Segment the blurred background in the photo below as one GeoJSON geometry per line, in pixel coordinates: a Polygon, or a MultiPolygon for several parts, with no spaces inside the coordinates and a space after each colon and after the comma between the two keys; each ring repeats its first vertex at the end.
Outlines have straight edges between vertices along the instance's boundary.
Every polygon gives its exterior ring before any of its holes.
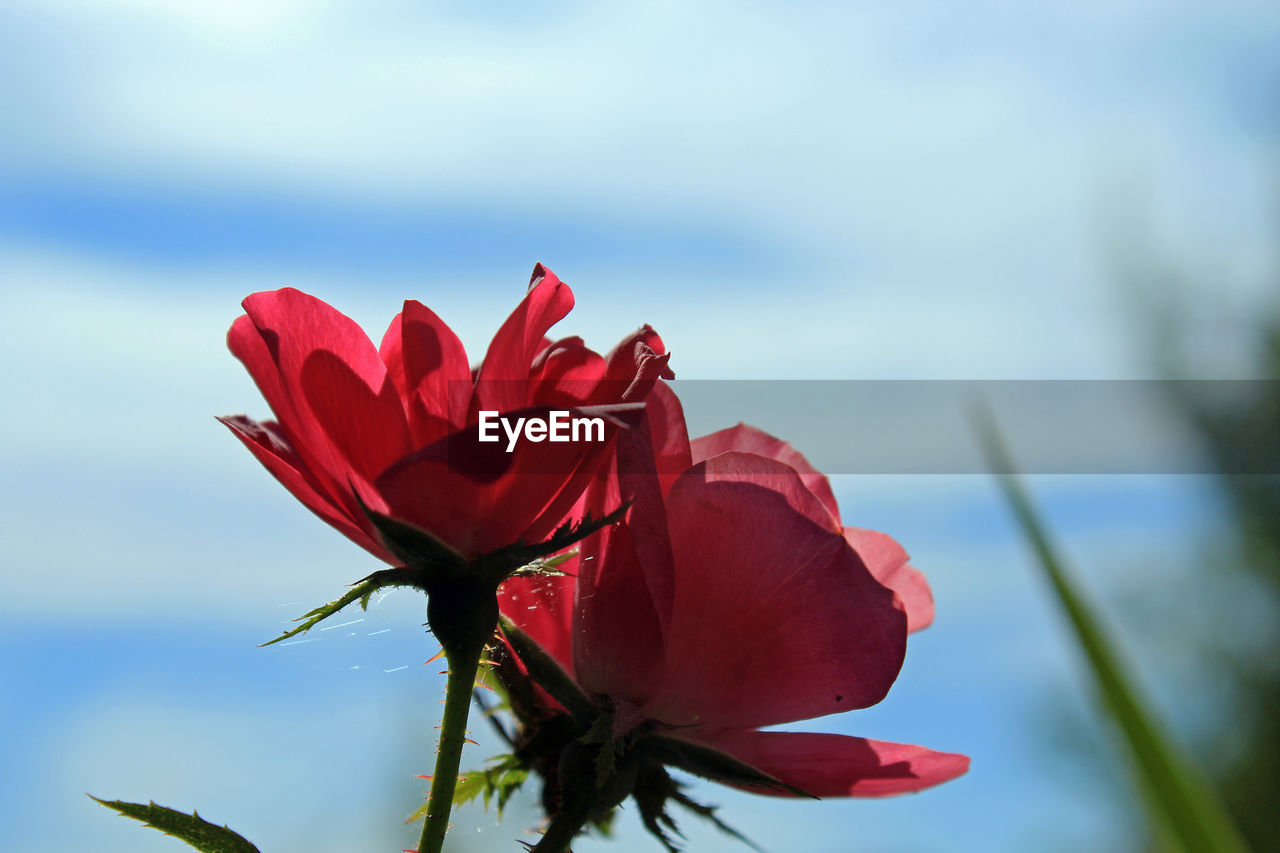
{"type": "MultiPolygon", "coordinates": [[[[160,802],[231,824],[265,851],[397,851],[417,841],[403,821],[424,796],[443,687],[420,600],[404,592],[336,619],[295,646],[255,647],[378,566],[294,502],[211,416],[268,410],[222,339],[246,293],[292,284],[323,297],[379,337],[405,297],[424,301],[455,327],[476,359],[541,260],[573,286],[579,306],[557,329],[602,350],[645,321],[663,333],[682,379],[1031,379],[1280,378],[1276,158],[1280,127],[1280,10],[1270,3],[769,3],[391,2],[10,0],[0,5],[0,358],[4,358],[0,517],[0,849],[44,853],[181,851],[183,845],[105,811],[83,795],[160,802]]],[[[936,790],[894,800],[792,803],[699,784],[692,794],[770,851],[1143,850],[1150,842],[1119,748],[1096,710],[1075,645],[994,487],[985,475],[841,475],[834,483],[846,523],[883,530],[903,543],[934,585],[938,621],[913,641],[891,697],[871,710],[790,726],[901,741],[972,755],[971,773],[936,790]]],[[[1276,849],[1279,501],[1276,478],[1157,474],[1031,477],[1055,533],[1167,723],[1213,773],[1257,850],[1276,849]]],[[[1183,419],[1211,461],[1276,460],[1280,399],[1227,416],[1170,395],[1167,417],[1183,419]]],[[[501,824],[477,805],[454,814],[456,849],[507,850],[536,820],[532,797],[512,803],[501,824]]],[[[580,850],[658,851],[631,810],[618,821],[616,842],[584,841],[580,850]]],[[[690,817],[682,823],[693,851],[747,849],[690,817]]],[[[464,766],[477,767],[498,745],[476,724],[464,766]]]]}

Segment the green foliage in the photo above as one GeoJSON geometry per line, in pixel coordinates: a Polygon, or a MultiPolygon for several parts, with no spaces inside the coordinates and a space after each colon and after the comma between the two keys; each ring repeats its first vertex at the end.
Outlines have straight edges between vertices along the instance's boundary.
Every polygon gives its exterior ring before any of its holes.
{"type": "Polygon", "coordinates": [[[1102,704],[1122,734],[1132,756],[1131,771],[1136,786],[1142,794],[1152,820],[1170,848],[1191,853],[1245,853],[1248,849],[1211,785],[1161,729],[1135,689],[1098,618],[1076,588],[1020,480],[1015,476],[1009,454],[988,411],[980,410],[977,419],[978,432],[1001,489],[1045,573],[1091,669],[1102,704]]]}
{"type": "MultiPolygon", "coordinates": [[[[494,759],[498,762],[487,769],[460,774],[454,790],[453,803],[455,807],[482,797],[485,810],[496,800],[499,819],[505,806],[528,778],[529,771],[521,766],[518,760],[511,754],[494,759]]],[[[429,803],[424,803],[408,820],[412,822],[426,818],[429,803]]]]}
{"type": "Polygon", "coordinates": [[[1280,839],[1280,810],[1273,805],[1280,800],[1280,671],[1275,654],[1277,628],[1280,624],[1280,474],[1280,380],[1280,311],[1261,325],[1261,345],[1256,368],[1266,381],[1253,386],[1260,391],[1247,404],[1213,406],[1192,397],[1177,398],[1183,383],[1165,383],[1219,471],[1217,484],[1229,510],[1234,529],[1205,544],[1204,561],[1239,589],[1219,604],[1203,621],[1214,627],[1237,617],[1236,595],[1250,596],[1256,627],[1221,633],[1212,630],[1199,640],[1200,665],[1228,681],[1231,704],[1217,731],[1205,738],[1204,751],[1226,764],[1219,767],[1220,789],[1246,837],[1258,849],[1266,849],[1280,839]],[[1225,738],[1248,747],[1225,753],[1218,746],[1225,738]]]}
{"type": "Polygon", "coordinates": [[[203,853],[260,853],[259,849],[241,836],[225,826],[219,826],[203,819],[195,812],[188,814],[150,802],[146,805],[119,801],[109,801],[91,797],[97,802],[118,812],[122,815],[137,820],[166,834],[184,841],[191,847],[203,853]]]}
{"type": "Polygon", "coordinates": [[[302,623],[278,637],[260,645],[264,647],[277,643],[305,632],[320,622],[358,600],[362,610],[366,610],[372,595],[380,589],[390,586],[411,585],[405,571],[400,569],[391,569],[377,572],[352,585],[351,590],[338,599],[313,609],[297,620],[302,623]]]}

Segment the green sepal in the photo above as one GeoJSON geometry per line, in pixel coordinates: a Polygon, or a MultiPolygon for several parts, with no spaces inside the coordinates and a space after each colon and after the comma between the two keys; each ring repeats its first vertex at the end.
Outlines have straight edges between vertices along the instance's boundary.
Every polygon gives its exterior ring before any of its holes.
{"type": "Polygon", "coordinates": [[[519,542],[499,548],[470,560],[426,529],[370,509],[356,494],[357,501],[390,552],[418,575],[416,585],[429,592],[433,581],[469,577],[496,585],[516,574],[563,575],[553,570],[575,554],[561,552],[594,533],[621,520],[629,508],[630,502],[599,518],[587,514],[577,521],[567,520],[545,540],[531,544],[519,542]]]}
{"type": "Polygon", "coordinates": [[[265,647],[293,637],[310,629],[320,622],[359,599],[362,610],[366,610],[371,596],[380,589],[390,586],[414,586],[409,570],[401,569],[380,570],[352,585],[351,590],[338,599],[311,610],[298,619],[302,624],[259,646],[265,647]]]}
{"type": "Polygon", "coordinates": [[[719,807],[700,804],[694,801],[677,789],[671,796],[677,803],[713,824],[717,829],[760,853],[765,853],[764,849],[738,830],[721,820],[715,813],[719,807]]]}
{"type": "Polygon", "coordinates": [[[526,673],[522,671],[512,651],[506,643],[499,642],[488,648],[489,659],[492,663],[490,670],[494,676],[494,689],[503,697],[504,704],[510,709],[518,722],[527,725],[542,717],[544,713],[526,673]]]}
{"type": "Polygon", "coordinates": [[[527,564],[522,566],[511,572],[510,577],[528,577],[533,576],[562,577],[567,575],[568,573],[558,569],[560,565],[579,554],[579,549],[572,549],[549,557],[536,559],[527,564]]]}
{"type": "MultiPolygon", "coordinates": [[[[519,568],[535,564],[538,560],[551,557],[604,528],[621,521],[629,508],[631,502],[627,502],[611,512],[597,519],[589,513],[577,521],[567,521],[554,531],[550,537],[542,542],[531,544],[517,543],[500,548],[477,559],[476,564],[488,574],[494,575],[499,582],[509,576],[519,568]]],[[[562,561],[572,555],[564,555],[562,561]]]]}
{"type": "Polygon", "coordinates": [[[738,786],[761,787],[784,791],[802,797],[819,799],[800,788],[787,784],[728,754],[709,746],[669,736],[653,734],[645,737],[641,743],[646,758],[665,765],[669,765],[709,780],[738,786]]]}
{"type": "Polygon", "coordinates": [[[514,748],[516,743],[515,735],[507,729],[498,715],[503,711],[511,712],[511,707],[505,695],[500,693],[501,698],[496,702],[490,703],[478,681],[477,686],[473,691],[472,696],[473,703],[480,712],[482,717],[489,721],[497,734],[509,745],[514,748]]]}
{"type": "Polygon", "coordinates": [[[362,509],[378,531],[383,542],[392,553],[408,567],[433,572],[465,572],[467,565],[465,557],[427,530],[368,508],[357,496],[362,509]]]}
{"type": "Polygon", "coordinates": [[[170,836],[180,839],[193,848],[204,853],[260,853],[257,847],[241,836],[227,827],[210,823],[193,811],[191,815],[151,802],[145,805],[120,801],[107,801],[88,795],[95,801],[118,812],[123,816],[137,820],[170,836]]]}
{"type": "Polygon", "coordinates": [[[543,688],[566,709],[575,720],[584,721],[597,710],[591,700],[564,670],[558,662],[511,620],[504,615],[499,617],[499,626],[513,649],[528,671],[530,679],[543,688]]]}
{"type": "Polygon", "coordinates": [[[681,791],[683,784],[676,781],[661,767],[649,764],[640,774],[633,794],[643,825],[663,846],[669,853],[680,853],[680,848],[671,835],[683,840],[683,836],[675,821],[666,808],[668,801],[673,801],[712,823],[719,830],[753,849],[763,852],[762,848],[742,833],[718,818],[715,813],[717,807],[702,805],[692,800],[681,791]]]}
{"type": "Polygon", "coordinates": [[[613,838],[614,826],[614,820],[616,816],[617,808],[605,810],[602,814],[593,817],[591,823],[602,837],[609,839],[613,838]]]}
{"type": "Polygon", "coordinates": [[[655,837],[669,853],[680,853],[680,849],[672,839],[670,833],[679,838],[684,838],[673,818],[667,813],[666,806],[667,800],[678,793],[678,785],[660,765],[649,765],[639,775],[632,796],[636,803],[642,823],[648,832],[655,837]]]}
{"type": "Polygon", "coordinates": [[[600,714],[595,720],[588,732],[581,737],[580,742],[584,744],[595,744],[600,746],[595,762],[596,768],[595,788],[604,789],[605,784],[614,774],[617,767],[617,760],[625,745],[623,741],[614,738],[612,734],[613,718],[611,714],[600,714]]]}

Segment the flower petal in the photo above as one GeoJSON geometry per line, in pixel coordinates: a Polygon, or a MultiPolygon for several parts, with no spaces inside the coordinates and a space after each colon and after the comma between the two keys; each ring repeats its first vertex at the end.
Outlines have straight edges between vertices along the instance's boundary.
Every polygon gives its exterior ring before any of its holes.
{"type": "Polygon", "coordinates": [[[605,373],[605,358],[585,346],[581,338],[576,336],[556,341],[540,353],[535,361],[536,384],[531,398],[544,405],[575,406],[592,401],[591,393],[605,373]]]}
{"type": "MultiPolygon", "coordinates": [[[[392,515],[428,530],[466,556],[477,556],[520,541],[530,544],[543,539],[563,520],[588,484],[610,460],[614,434],[630,419],[637,419],[642,412],[635,406],[571,408],[571,416],[602,417],[605,425],[603,441],[532,442],[518,439],[511,454],[505,451],[506,437],[497,442],[479,442],[477,428],[465,428],[401,459],[377,478],[375,485],[392,515]]],[[[535,417],[548,418],[545,406],[505,413],[508,418],[535,417]]]]}
{"type": "Polygon", "coordinates": [[[589,693],[599,693],[640,706],[651,696],[661,676],[663,642],[661,625],[646,583],[645,573],[635,533],[628,524],[619,524],[601,531],[583,544],[578,583],[573,636],[574,671],[579,684],[589,693]]]}
{"type": "MultiPolygon", "coordinates": [[[[570,513],[571,517],[603,516],[628,500],[634,501],[625,522],[606,528],[583,541],[575,564],[576,584],[531,590],[532,580],[519,587],[507,585],[523,599],[527,590],[538,604],[550,593],[570,595],[573,619],[564,636],[572,631],[572,666],[565,666],[588,692],[604,694],[637,706],[652,693],[662,669],[662,626],[649,581],[655,577],[666,585],[656,591],[665,604],[664,618],[670,611],[671,556],[661,495],[654,474],[653,452],[646,422],[638,417],[647,410],[635,405],[636,425],[619,433],[615,471],[593,483],[570,513]]],[[[569,642],[556,637],[543,643],[554,651],[569,642]]],[[[531,633],[539,640],[546,625],[540,624],[531,633]]],[[[561,600],[545,609],[553,611],[566,606],[561,600]]]]}
{"type": "Polygon", "coordinates": [[[785,461],[752,452],[726,451],[697,462],[684,476],[688,476],[695,468],[703,471],[701,477],[710,482],[758,485],[783,497],[787,505],[824,529],[836,534],[842,534],[842,528],[819,496],[815,494],[802,474],[785,461]]]}
{"type": "MultiPolygon", "coordinates": [[[[575,518],[571,513],[592,483],[604,475],[615,456],[614,449],[619,438],[630,435],[644,424],[645,404],[622,403],[618,404],[579,407],[568,411],[575,413],[603,417],[605,424],[605,441],[585,444],[575,462],[572,475],[566,478],[560,491],[542,511],[538,519],[529,529],[530,542],[543,539],[562,523],[575,518]]],[[[621,502],[590,505],[590,510],[597,517],[602,517],[618,509],[621,502]]],[[[535,463],[535,470],[563,473],[568,469],[562,465],[547,466],[545,462],[535,463]]]]}
{"type": "Polygon", "coordinates": [[[296,409],[283,386],[278,365],[249,315],[241,315],[234,321],[227,334],[227,345],[232,354],[242,362],[278,420],[283,423],[297,420],[296,409]]]}
{"type": "Polygon", "coordinates": [[[914,632],[930,626],[934,618],[934,602],[930,588],[924,574],[907,564],[909,559],[905,550],[891,536],[875,531],[850,527],[845,527],[844,532],[845,538],[859,555],[870,571],[882,584],[897,593],[905,608],[908,622],[908,632],[914,632]]]}
{"type": "Polygon", "coordinates": [[[699,725],[699,736],[725,728],[748,728],[819,716],[874,704],[886,694],[901,666],[905,651],[906,619],[892,592],[876,581],[841,535],[818,523],[830,516],[791,468],[778,461],[743,453],[725,453],[694,466],[677,480],[667,497],[667,515],[674,558],[674,599],[665,637],[665,680],[645,709],[651,718],[675,726],[699,725]]]}
{"type": "Polygon", "coordinates": [[[666,383],[656,383],[646,399],[647,417],[657,472],[663,494],[667,493],[679,475],[693,465],[691,450],[682,406],[675,392],[666,383]]]}
{"type": "MultiPolygon", "coordinates": [[[[933,751],[922,747],[833,734],[745,731],[723,731],[708,739],[709,743],[781,781],[799,788],[817,797],[848,796],[874,797],[914,792],[954,779],[967,771],[970,763],[968,756],[933,751]]],[[[772,789],[751,789],[759,793],[790,796],[772,789]]]]}
{"type": "Polygon", "coordinates": [[[635,355],[637,348],[641,345],[655,354],[666,354],[666,348],[660,336],[650,325],[646,324],[622,340],[606,357],[608,368],[608,378],[615,381],[628,380],[634,375],[635,355]]]}
{"type": "Polygon", "coordinates": [[[644,401],[659,378],[671,380],[676,377],[667,364],[671,355],[666,352],[660,336],[647,324],[619,343],[607,356],[606,367],[600,386],[593,397],[593,402],[644,401]]]}
{"type": "Polygon", "coordinates": [[[351,495],[348,466],[343,462],[335,461],[332,447],[308,414],[300,414],[300,410],[285,385],[273,351],[279,346],[268,347],[268,342],[278,344],[278,336],[262,334],[248,315],[242,315],[234,321],[227,335],[228,348],[244,365],[279,421],[272,429],[297,457],[290,465],[306,475],[318,493],[332,504],[357,509],[351,495]]]}
{"type": "MultiPolygon", "coordinates": [[[[619,433],[616,448],[616,473],[609,487],[616,489],[617,501],[631,501],[632,505],[625,522],[632,532],[631,546],[643,577],[649,600],[664,631],[670,618],[674,596],[674,562],[671,549],[671,541],[658,471],[659,442],[666,438],[655,440],[652,402],[645,402],[645,419],[634,428],[619,433]]],[[[608,564],[612,554],[602,554],[601,562],[608,564]]]]}
{"type": "Polygon", "coordinates": [[[353,473],[366,482],[371,481],[386,468],[412,450],[408,427],[401,401],[393,383],[387,378],[377,392],[366,384],[351,366],[335,353],[320,349],[309,353],[303,362],[299,379],[303,396],[314,418],[353,473]]]}
{"type": "Polygon", "coordinates": [[[249,295],[242,303],[279,370],[280,385],[295,409],[288,420],[278,411],[288,436],[298,438],[300,447],[339,483],[355,477],[367,481],[411,449],[403,408],[399,396],[374,346],[357,324],[321,300],[292,288],[249,295]]]}
{"type": "Polygon", "coordinates": [[[383,337],[379,354],[406,404],[415,447],[422,447],[465,425],[472,392],[471,371],[463,345],[454,332],[431,310],[417,301],[408,300],[383,337]]]}
{"type": "Polygon", "coordinates": [[[796,470],[804,483],[822,503],[838,523],[840,517],[837,503],[827,477],[812,466],[806,458],[790,444],[750,425],[740,423],[735,426],[695,439],[690,443],[694,462],[699,462],[721,453],[735,451],[749,452],[781,461],[796,470]]]}
{"type": "Polygon", "coordinates": [[[555,659],[569,674],[573,674],[572,638],[571,634],[576,577],[579,573],[579,556],[571,557],[557,568],[565,574],[559,576],[547,575],[527,577],[512,577],[503,583],[498,596],[501,611],[555,659]]]}
{"type": "Polygon", "coordinates": [[[348,494],[347,498],[351,506],[338,505],[321,490],[301,460],[273,422],[256,422],[244,416],[230,416],[217,418],[230,429],[291,494],[319,517],[378,558],[392,564],[397,562],[382,545],[363,513],[354,514],[358,509],[348,494]]]}
{"type": "Polygon", "coordinates": [[[538,263],[534,270],[528,293],[519,305],[503,324],[491,342],[478,373],[476,388],[481,409],[505,412],[517,410],[529,405],[529,374],[535,358],[543,347],[543,335],[572,309],[574,300],[571,289],[538,263]]]}

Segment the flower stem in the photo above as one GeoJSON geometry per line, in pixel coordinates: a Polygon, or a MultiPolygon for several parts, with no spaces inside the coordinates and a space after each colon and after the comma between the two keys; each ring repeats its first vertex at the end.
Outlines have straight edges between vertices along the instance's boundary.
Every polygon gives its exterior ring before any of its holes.
{"type": "Polygon", "coordinates": [[[452,807],[462,751],[466,736],[466,725],[480,657],[483,650],[482,644],[473,648],[456,649],[451,653],[446,650],[446,659],[449,665],[445,702],[435,767],[431,782],[428,811],[418,849],[422,853],[441,853],[452,807]]]}

